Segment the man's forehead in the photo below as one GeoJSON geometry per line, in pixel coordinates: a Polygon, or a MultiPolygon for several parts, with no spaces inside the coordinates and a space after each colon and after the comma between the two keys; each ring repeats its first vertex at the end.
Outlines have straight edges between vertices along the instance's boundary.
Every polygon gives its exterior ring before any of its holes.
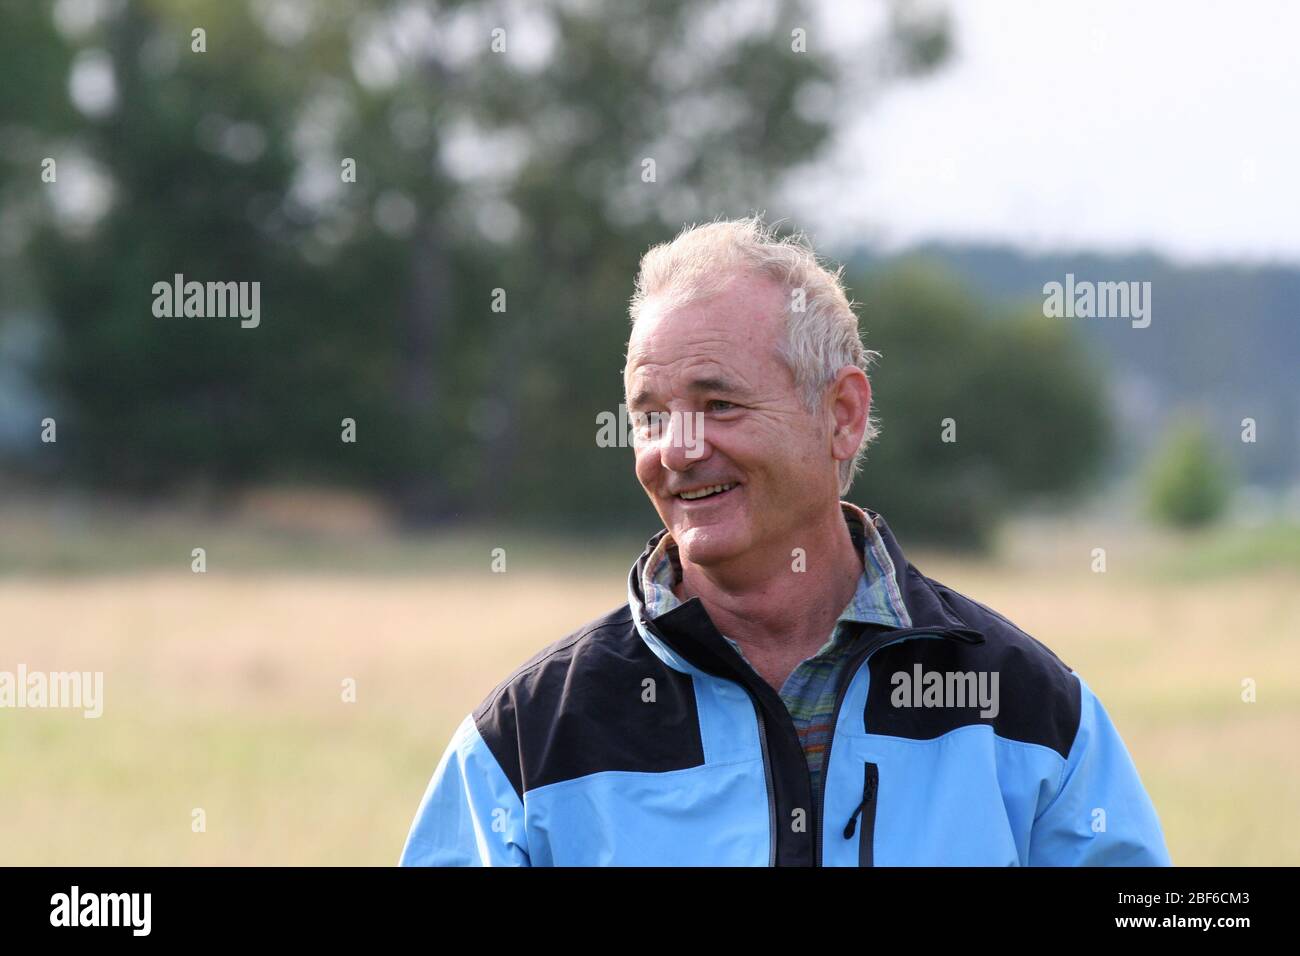
{"type": "Polygon", "coordinates": [[[634,384],[638,391],[651,392],[663,390],[738,393],[745,390],[751,382],[769,372],[770,365],[779,361],[779,354],[772,344],[751,339],[741,342],[713,339],[689,340],[671,343],[657,343],[652,339],[642,348],[629,347],[625,377],[630,389],[634,384]]]}
{"type": "Polygon", "coordinates": [[[702,361],[711,360],[722,368],[741,362],[765,362],[774,355],[782,329],[782,311],[778,288],[768,280],[763,284],[751,281],[732,283],[726,291],[710,298],[678,305],[665,300],[648,302],[632,332],[628,349],[628,370],[651,364],[671,364],[692,357],[702,361]]]}

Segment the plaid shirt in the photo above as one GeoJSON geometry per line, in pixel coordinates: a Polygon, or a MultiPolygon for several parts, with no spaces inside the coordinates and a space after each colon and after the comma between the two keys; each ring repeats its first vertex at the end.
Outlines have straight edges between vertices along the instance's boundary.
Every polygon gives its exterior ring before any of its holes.
{"type": "MultiPolygon", "coordinates": [[[[866,635],[860,630],[845,627],[847,622],[874,623],[891,627],[911,627],[910,617],[901,596],[894,568],[879,532],[862,510],[848,502],[840,503],[853,540],[861,552],[864,568],[853,597],[840,615],[827,641],[816,654],[804,660],[789,675],[779,692],[790,713],[809,767],[815,800],[821,788],[821,772],[826,746],[832,734],[831,721],[840,675],[858,643],[866,635]],[[858,640],[851,637],[854,630],[858,630],[858,640]]],[[[681,604],[673,590],[682,579],[677,547],[670,534],[665,534],[647,562],[642,583],[647,613],[653,619],[681,604]]],[[[738,655],[749,663],[739,645],[730,638],[726,638],[738,655]]]]}

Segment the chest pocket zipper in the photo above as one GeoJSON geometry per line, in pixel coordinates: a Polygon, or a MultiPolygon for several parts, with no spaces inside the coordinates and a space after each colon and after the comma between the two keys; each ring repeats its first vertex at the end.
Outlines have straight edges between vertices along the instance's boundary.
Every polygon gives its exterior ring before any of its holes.
{"type": "Polygon", "coordinates": [[[843,831],[844,839],[852,839],[858,824],[858,816],[862,817],[859,847],[859,866],[869,867],[874,866],[874,837],[878,782],[878,764],[869,762],[864,765],[864,781],[862,801],[854,811],[843,831]]]}

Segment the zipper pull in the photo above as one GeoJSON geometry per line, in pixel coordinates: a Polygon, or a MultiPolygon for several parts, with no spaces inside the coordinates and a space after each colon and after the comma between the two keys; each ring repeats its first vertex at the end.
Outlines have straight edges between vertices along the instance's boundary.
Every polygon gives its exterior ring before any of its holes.
{"type": "Polygon", "coordinates": [[[858,818],[864,808],[871,800],[874,795],[874,781],[868,775],[864,782],[864,790],[862,800],[853,813],[848,823],[844,829],[843,833],[844,839],[851,839],[855,833],[858,818]]]}
{"type": "Polygon", "coordinates": [[[855,832],[858,817],[866,803],[865,797],[853,813],[848,823],[844,829],[843,833],[844,839],[851,839],[855,832]]]}

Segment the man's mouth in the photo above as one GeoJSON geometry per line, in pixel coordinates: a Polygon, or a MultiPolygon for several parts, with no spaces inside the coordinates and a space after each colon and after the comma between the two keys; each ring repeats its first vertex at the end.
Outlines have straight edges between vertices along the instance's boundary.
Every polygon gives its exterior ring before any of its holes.
{"type": "Polygon", "coordinates": [[[693,501],[711,497],[725,493],[738,486],[739,483],[723,483],[680,492],[674,496],[684,501],[693,501]]]}

